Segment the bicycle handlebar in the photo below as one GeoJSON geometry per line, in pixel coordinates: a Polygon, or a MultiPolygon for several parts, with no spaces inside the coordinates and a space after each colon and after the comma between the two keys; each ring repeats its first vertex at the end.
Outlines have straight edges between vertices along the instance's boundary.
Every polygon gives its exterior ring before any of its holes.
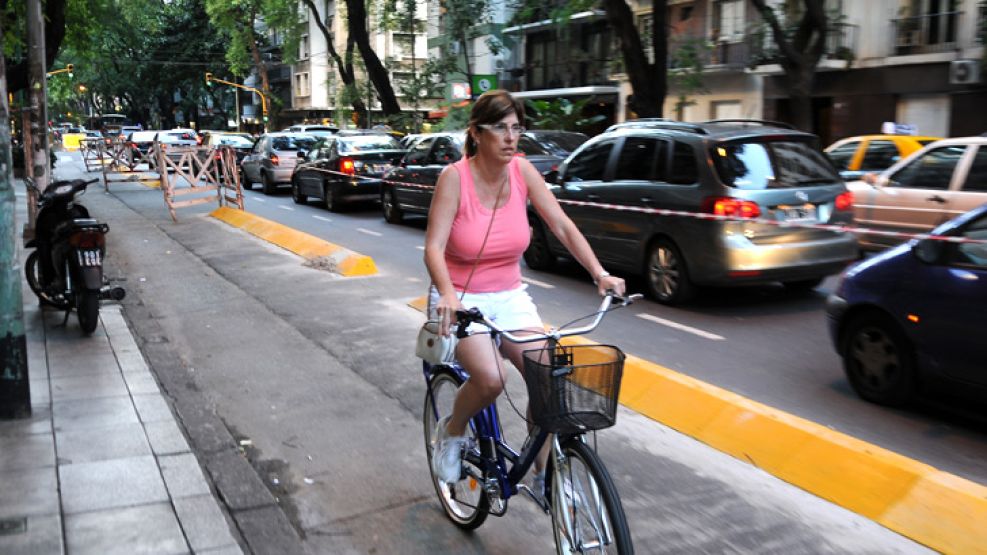
{"type": "Polygon", "coordinates": [[[608,290],[596,312],[596,316],[592,322],[582,327],[569,329],[565,331],[553,328],[549,331],[522,336],[517,336],[501,328],[492,322],[475,307],[467,311],[461,310],[456,311],[458,328],[455,333],[459,339],[466,337],[466,329],[470,323],[476,322],[484,325],[497,334],[514,343],[529,343],[550,338],[557,340],[563,337],[588,333],[596,329],[601,322],[604,316],[609,310],[614,300],[620,301],[620,307],[627,306],[644,296],[640,294],[635,294],[620,296],[611,290],[608,290]]]}

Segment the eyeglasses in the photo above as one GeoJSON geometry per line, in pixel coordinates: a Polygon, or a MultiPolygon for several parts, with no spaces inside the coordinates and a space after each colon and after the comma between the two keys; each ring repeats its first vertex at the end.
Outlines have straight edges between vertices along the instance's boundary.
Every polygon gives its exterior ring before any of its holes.
{"type": "Polygon", "coordinates": [[[506,137],[509,131],[511,134],[519,136],[525,132],[527,128],[516,124],[508,126],[506,123],[497,123],[495,124],[478,124],[479,127],[506,137]]]}

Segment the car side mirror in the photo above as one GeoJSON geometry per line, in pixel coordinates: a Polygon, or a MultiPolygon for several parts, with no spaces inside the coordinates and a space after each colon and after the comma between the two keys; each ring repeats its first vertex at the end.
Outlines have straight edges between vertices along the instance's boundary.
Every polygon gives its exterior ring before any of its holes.
{"type": "Polygon", "coordinates": [[[298,150],[297,153],[297,157],[300,159],[305,159],[307,154],[307,152],[303,150],[298,150]]]}
{"type": "Polygon", "coordinates": [[[559,174],[558,170],[551,170],[544,175],[544,179],[546,183],[551,184],[557,184],[558,182],[559,174]]]}
{"type": "Polygon", "coordinates": [[[935,264],[939,262],[943,254],[944,242],[931,239],[921,239],[912,246],[912,254],[921,261],[927,264],[935,264]]]}

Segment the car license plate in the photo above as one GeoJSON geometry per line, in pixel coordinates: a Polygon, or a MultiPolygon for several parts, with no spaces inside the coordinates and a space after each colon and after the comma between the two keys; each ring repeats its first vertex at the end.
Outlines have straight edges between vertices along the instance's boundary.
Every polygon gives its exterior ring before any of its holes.
{"type": "Polygon", "coordinates": [[[779,220],[789,222],[815,222],[817,218],[816,206],[812,204],[806,204],[797,206],[779,205],[776,210],[776,214],[779,220]]]}
{"type": "Polygon", "coordinates": [[[372,168],[375,173],[384,173],[392,167],[388,164],[375,164],[371,166],[373,167],[372,168]]]}

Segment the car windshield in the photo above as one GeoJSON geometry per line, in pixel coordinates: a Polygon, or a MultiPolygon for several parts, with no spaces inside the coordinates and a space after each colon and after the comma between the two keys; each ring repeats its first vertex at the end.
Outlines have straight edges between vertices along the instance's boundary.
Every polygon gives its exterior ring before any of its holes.
{"type": "Polygon", "coordinates": [[[286,151],[309,150],[316,141],[315,137],[298,137],[282,136],[273,138],[272,146],[274,150],[286,151]]]}
{"type": "Polygon", "coordinates": [[[714,147],[712,154],[718,174],[724,184],[739,189],[752,190],[795,187],[813,184],[833,183],[841,181],[830,162],[809,143],[794,141],[770,141],[766,142],[744,142],[724,143],[714,147]]]}
{"type": "Polygon", "coordinates": [[[588,136],[578,133],[555,133],[551,134],[533,134],[531,137],[541,148],[549,154],[562,157],[566,156],[588,140],[588,136]]]}
{"type": "Polygon", "coordinates": [[[393,137],[385,135],[367,135],[363,136],[353,136],[340,139],[339,144],[339,150],[345,152],[354,152],[376,150],[400,150],[399,143],[393,137]]]}

